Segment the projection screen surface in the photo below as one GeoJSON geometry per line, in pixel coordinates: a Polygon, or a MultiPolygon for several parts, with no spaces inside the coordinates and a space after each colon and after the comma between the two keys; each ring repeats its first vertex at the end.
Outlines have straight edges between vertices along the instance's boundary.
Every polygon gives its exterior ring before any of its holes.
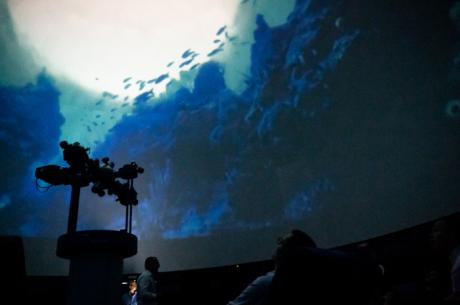
{"type": "MultiPolygon", "coordinates": [[[[56,239],[66,232],[70,195],[70,186],[52,186],[44,193],[42,181],[37,189],[34,171],[39,166],[54,164],[66,167],[59,144],[63,140],[90,148],[91,159],[108,156],[117,168],[133,161],[146,170],[134,182],[140,201],[133,214],[133,232],[139,239],[139,254],[124,261],[125,273],[141,272],[145,256],[158,255],[163,271],[202,268],[270,259],[277,237],[296,227],[310,233],[321,247],[333,247],[382,235],[459,211],[460,145],[460,1],[420,1],[218,0],[118,1],[43,0],[27,1],[0,1],[0,138],[1,144],[0,235],[20,235],[24,238],[27,274],[32,275],[62,275],[68,273],[68,262],[55,256],[56,239]]],[[[123,230],[125,209],[111,196],[98,197],[88,187],[82,189],[77,230],[123,230]]]]}

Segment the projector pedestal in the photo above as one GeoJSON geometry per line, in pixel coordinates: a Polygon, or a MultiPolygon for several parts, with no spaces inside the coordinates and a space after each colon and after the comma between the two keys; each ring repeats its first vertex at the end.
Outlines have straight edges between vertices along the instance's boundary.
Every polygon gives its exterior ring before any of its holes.
{"type": "Polygon", "coordinates": [[[68,233],[59,237],[58,241],[56,255],[62,258],[70,259],[70,266],[68,288],[68,305],[112,305],[121,303],[121,284],[123,268],[123,259],[137,254],[137,236],[123,231],[97,230],[91,231],[80,231],[68,233]]]}

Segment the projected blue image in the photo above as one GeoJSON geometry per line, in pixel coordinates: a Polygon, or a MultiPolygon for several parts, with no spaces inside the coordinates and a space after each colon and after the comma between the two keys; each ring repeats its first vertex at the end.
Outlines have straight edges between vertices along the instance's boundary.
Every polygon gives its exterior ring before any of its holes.
{"type": "MultiPolygon", "coordinates": [[[[365,1],[255,1],[225,1],[233,12],[226,22],[215,21],[206,37],[208,45],[181,46],[145,74],[127,70],[116,75],[117,66],[106,76],[99,74],[80,82],[66,70],[60,71],[42,55],[35,57],[21,41],[20,22],[25,20],[27,10],[14,2],[0,4],[4,26],[1,33],[3,57],[16,60],[0,59],[5,74],[0,78],[0,138],[1,144],[0,233],[53,238],[65,232],[70,188],[64,186],[54,187],[44,194],[37,191],[33,174],[36,166],[53,163],[64,166],[59,141],[79,142],[89,149],[92,158],[110,157],[118,166],[134,161],[146,170],[135,182],[139,203],[134,212],[133,231],[142,240],[154,239],[175,240],[297,227],[316,233],[316,239],[328,246],[374,236],[456,211],[460,197],[458,193],[460,140],[458,108],[460,72],[459,50],[460,6],[456,2],[416,1],[409,7],[393,1],[370,4],[365,1]],[[30,70],[21,70],[22,64],[30,64],[30,70]],[[109,74],[117,80],[104,83],[109,74]]],[[[123,229],[124,209],[110,196],[99,197],[88,190],[82,194],[79,228],[123,229]]],[[[132,57],[140,56],[140,51],[132,49],[132,57]]],[[[142,37],[147,49],[149,37],[142,37]]],[[[155,53],[146,57],[155,62],[155,53]]],[[[42,52],[38,44],[34,52],[42,52]]]]}

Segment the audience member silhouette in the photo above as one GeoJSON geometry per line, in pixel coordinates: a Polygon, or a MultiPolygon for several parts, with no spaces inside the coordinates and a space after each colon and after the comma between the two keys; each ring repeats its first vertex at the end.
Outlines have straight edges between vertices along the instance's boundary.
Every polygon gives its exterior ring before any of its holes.
{"type": "Polygon", "coordinates": [[[296,229],[291,231],[291,233],[283,237],[280,237],[277,242],[278,245],[273,256],[275,263],[275,269],[263,275],[258,277],[251,283],[233,300],[228,303],[228,305],[254,305],[263,304],[269,294],[269,290],[275,273],[277,262],[289,248],[296,247],[311,247],[315,248],[316,244],[312,238],[305,232],[296,229]]]}
{"type": "Polygon", "coordinates": [[[137,292],[136,297],[138,305],[158,305],[158,300],[157,277],[160,264],[158,258],[153,256],[145,258],[145,263],[144,265],[145,269],[139,276],[137,280],[137,292]]]}
{"type": "MultiPolygon", "coordinates": [[[[442,262],[448,262],[449,284],[447,296],[442,300],[447,303],[451,303],[460,304],[460,219],[459,215],[454,215],[435,221],[433,224],[430,234],[430,244],[442,267],[442,262]]],[[[432,278],[432,282],[436,283],[434,279],[441,278],[442,280],[443,268],[431,270],[427,275],[427,279],[432,278]]]]}
{"type": "Polygon", "coordinates": [[[428,238],[429,246],[429,252],[426,257],[427,263],[427,267],[421,278],[414,278],[413,282],[408,282],[396,285],[391,288],[385,296],[385,305],[414,304],[419,305],[460,304],[460,281],[459,277],[460,269],[460,258],[459,219],[455,216],[449,216],[433,222],[430,229],[428,238]]]}
{"type": "Polygon", "coordinates": [[[123,294],[122,297],[122,304],[125,305],[137,305],[137,301],[136,297],[137,291],[137,285],[136,280],[133,280],[133,279],[129,281],[128,287],[128,291],[123,294]]]}
{"type": "Polygon", "coordinates": [[[366,305],[376,300],[380,295],[380,287],[383,277],[382,270],[372,257],[360,251],[356,251],[305,247],[288,247],[278,260],[276,270],[272,282],[267,300],[263,305],[282,305],[313,304],[317,305],[342,304],[366,305]]]}

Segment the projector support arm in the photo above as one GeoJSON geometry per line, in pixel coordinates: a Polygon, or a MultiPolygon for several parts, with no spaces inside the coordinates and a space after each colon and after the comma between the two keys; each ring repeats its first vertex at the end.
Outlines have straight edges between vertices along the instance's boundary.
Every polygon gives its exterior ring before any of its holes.
{"type": "Polygon", "coordinates": [[[126,205],[125,222],[125,230],[127,233],[131,233],[132,229],[132,205],[130,204],[128,205],[126,205]]]}
{"type": "Polygon", "coordinates": [[[78,213],[79,205],[80,189],[81,187],[77,184],[72,184],[71,193],[71,198],[69,211],[68,224],[67,233],[72,233],[76,232],[77,226],[78,213]]]}

